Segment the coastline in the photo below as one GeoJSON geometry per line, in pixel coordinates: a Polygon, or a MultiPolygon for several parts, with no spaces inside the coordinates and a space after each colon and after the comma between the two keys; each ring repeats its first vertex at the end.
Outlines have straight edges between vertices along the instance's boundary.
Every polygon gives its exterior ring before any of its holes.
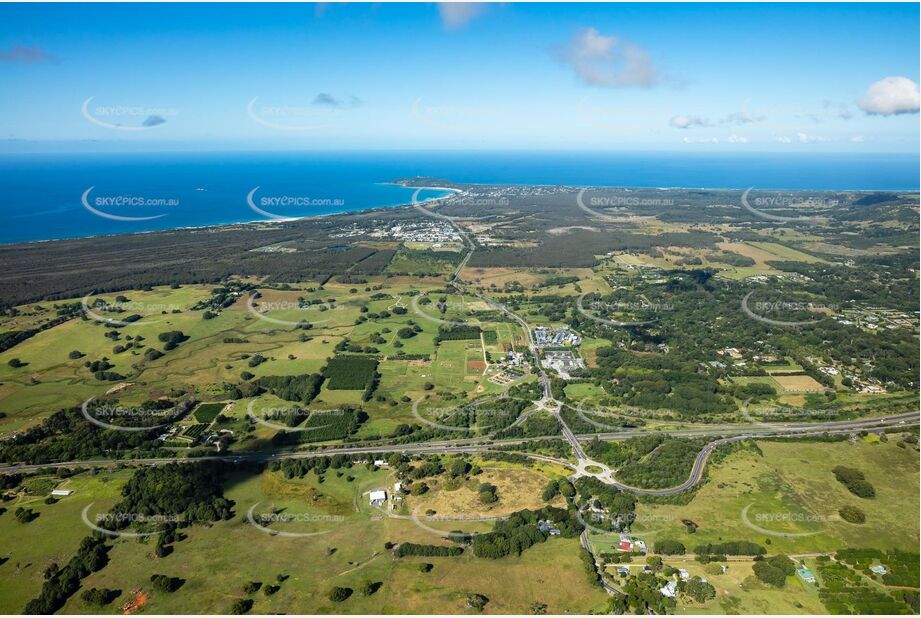
{"type": "MultiPolygon", "coordinates": [[[[354,210],[347,210],[338,212],[287,218],[282,220],[262,219],[188,226],[180,226],[154,230],[144,230],[132,232],[123,232],[100,234],[90,234],[82,236],[40,239],[5,243],[0,241],[0,249],[7,249],[21,245],[32,245],[42,243],[77,241],[82,241],[100,238],[154,234],[162,234],[183,231],[208,230],[241,226],[287,224],[336,216],[359,215],[402,208],[410,208],[414,206],[413,201],[391,205],[380,205],[354,210]]],[[[460,189],[445,187],[420,187],[404,185],[394,182],[380,183],[381,184],[400,186],[410,189],[451,191],[455,194],[464,192],[460,189]]],[[[427,203],[444,199],[452,196],[440,196],[425,199],[420,201],[427,203]]]]}
{"type": "MultiPolygon", "coordinates": [[[[242,226],[286,224],[338,216],[365,215],[375,212],[403,208],[410,208],[420,203],[432,203],[464,193],[464,189],[455,187],[406,184],[399,181],[373,183],[373,184],[396,186],[414,190],[449,191],[451,195],[432,197],[415,202],[411,201],[390,205],[378,205],[365,208],[274,220],[270,219],[256,219],[200,225],[179,226],[153,230],[143,230],[131,232],[122,232],[8,242],[0,242],[0,249],[7,249],[21,245],[27,246],[41,243],[79,241],[113,237],[201,230],[212,230],[242,226]]],[[[591,190],[652,191],[672,192],[683,191],[737,192],[749,189],[756,191],[781,191],[795,193],[826,194],[843,193],[899,193],[920,194],[919,189],[784,189],[761,187],[717,188],[699,187],[654,187],[599,185],[585,185],[517,183],[458,183],[462,186],[479,187],[557,187],[568,190],[577,191],[584,189],[591,190]]]]}

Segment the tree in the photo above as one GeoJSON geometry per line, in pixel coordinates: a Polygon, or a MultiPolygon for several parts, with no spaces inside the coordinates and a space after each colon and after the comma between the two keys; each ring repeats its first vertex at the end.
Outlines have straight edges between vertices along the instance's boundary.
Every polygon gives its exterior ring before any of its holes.
{"type": "Polygon", "coordinates": [[[839,515],[847,522],[855,524],[863,524],[866,520],[866,515],[858,508],[851,505],[846,505],[839,510],[839,515]]]}
{"type": "Polygon", "coordinates": [[[239,599],[232,605],[230,613],[236,615],[240,615],[245,614],[250,611],[254,603],[252,599],[239,599]]]}
{"type": "Polygon", "coordinates": [[[654,542],[654,552],[658,554],[671,555],[682,555],[686,553],[686,548],[680,541],[665,539],[654,542]]]}
{"type": "Polygon", "coordinates": [[[329,600],[335,602],[342,602],[346,600],[351,596],[353,592],[351,588],[337,586],[332,588],[328,594],[329,600]]]}
{"type": "Polygon", "coordinates": [[[715,588],[712,585],[698,577],[694,577],[685,583],[683,592],[700,604],[710,599],[715,598],[716,594],[715,588]]]}
{"type": "Polygon", "coordinates": [[[174,592],[180,588],[185,582],[185,580],[177,577],[172,577],[160,574],[154,574],[149,578],[155,591],[170,593],[174,592]]]}

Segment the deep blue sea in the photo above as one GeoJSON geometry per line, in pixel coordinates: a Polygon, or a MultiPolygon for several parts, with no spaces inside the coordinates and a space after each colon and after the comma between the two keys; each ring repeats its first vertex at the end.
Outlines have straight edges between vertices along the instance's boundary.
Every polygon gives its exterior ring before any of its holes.
{"type": "MultiPolygon", "coordinates": [[[[409,203],[414,190],[385,183],[401,177],[427,176],[465,183],[556,184],[596,186],[713,188],[919,190],[919,155],[609,153],[439,152],[259,152],[255,153],[0,154],[0,243],[79,237],[263,220],[269,217],[302,217],[409,203]]],[[[421,199],[443,194],[436,191],[420,194],[421,199]]]]}

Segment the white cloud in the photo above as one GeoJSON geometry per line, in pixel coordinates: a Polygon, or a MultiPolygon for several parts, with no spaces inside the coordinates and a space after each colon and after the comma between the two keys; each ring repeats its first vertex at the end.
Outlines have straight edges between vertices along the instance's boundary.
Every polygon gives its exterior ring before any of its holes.
{"type": "Polygon", "coordinates": [[[731,134],[727,140],[730,143],[749,143],[748,138],[734,134],[731,134]]]}
{"type": "Polygon", "coordinates": [[[848,141],[852,143],[863,143],[865,142],[865,138],[860,135],[856,135],[849,138],[848,141]]]}
{"type": "Polygon", "coordinates": [[[776,136],[774,139],[776,142],[784,144],[790,144],[792,143],[792,139],[786,136],[776,136]]]}
{"type": "Polygon", "coordinates": [[[438,4],[438,11],[444,27],[449,30],[455,30],[463,27],[482,14],[486,9],[487,5],[482,3],[454,2],[443,2],[438,4]]]}
{"type": "Polygon", "coordinates": [[[586,28],[575,35],[565,47],[558,51],[559,57],[574,70],[579,77],[588,85],[614,88],[633,87],[649,88],[661,81],[658,72],[648,53],[637,45],[615,36],[604,36],[593,28],[586,28]]]}
{"type": "Polygon", "coordinates": [[[708,138],[693,139],[688,137],[684,137],[682,141],[687,144],[698,143],[704,144],[705,143],[709,144],[710,143],[719,143],[720,140],[716,137],[708,138]]]}
{"type": "Polygon", "coordinates": [[[799,132],[797,134],[797,138],[800,143],[815,143],[828,141],[826,139],[820,136],[809,135],[805,133],[799,132]]]}
{"type": "Polygon", "coordinates": [[[919,93],[919,85],[910,79],[898,76],[891,76],[882,79],[870,85],[865,93],[857,102],[858,107],[870,115],[880,115],[884,116],[911,113],[918,113],[921,105],[921,93],[919,93]]]}
{"type": "Polygon", "coordinates": [[[744,112],[736,112],[726,116],[715,123],[706,118],[695,115],[677,115],[672,117],[669,122],[672,127],[682,129],[686,129],[692,127],[706,127],[736,125],[743,125],[763,122],[762,121],[766,119],[762,116],[754,117],[744,112]]]}
{"type": "Polygon", "coordinates": [[[844,120],[848,120],[852,118],[853,114],[845,103],[835,103],[830,101],[826,101],[822,104],[826,114],[834,116],[844,120]]]}
{"type": "Polygon", "coordinates": [[[766,119],[763,117],[755,117],[751,116],[745,112],[740,111],[729,115],[722,119],[721,118],[720,124],[725,125],[739,125],[752,124],[761,122],[766,119]]]}
{"type": "Polygon", "coordinates": [[[696,116],[677,115],[672,117],[669,122],[672,127],[682,129],[686,129],[695,126],[705,127],[712,126],[712,123],[707,119],[696,116]]]}

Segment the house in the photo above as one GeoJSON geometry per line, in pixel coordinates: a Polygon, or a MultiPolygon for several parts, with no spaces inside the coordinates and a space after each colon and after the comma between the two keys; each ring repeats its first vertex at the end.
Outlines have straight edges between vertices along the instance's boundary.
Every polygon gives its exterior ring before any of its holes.
{"type": "Polygon", "coordinates": [[[381,459],[376,459],[373,463],[375,467],[382,468],[388,468],[389,464],[385,460],[381,459]]]}
{"type": "Polygon", "coordinates": [[[387,492],[384,490],[375,490],[370,492],[370,504],[374,506],[381,506],[387,499],[387,492]]]}
{"type": "Polygon", "coordinates": [[[51,495],[54,496],[69,496],[75,493],[71,490],[56,489],[51,491],[51,495]]]}
{"type": "Polygon", "coordinates": [[[645,542],[641,540],[636,540],[633,542],[634,546],[634,551],[645,553],[647,553],[647,547],[645,542]]]}
{"type": "Polygon", "coordinates": [[[394,485],[394,493],[400,493],[402,490],[402,483],[397,481],[394,485]]]}
{"type": "Polygon", "coordinates": [[[617,548],[618,550],[624,552],[633,552],[633,543],[628,540],[622,540],[618,543],[617,548]]]}
{"type": "Polygon", "coordinates": [[[688,571],[687,570],[682,568],[683,569],[678,569],[678,574],[682,581],[688,581],[690,577],[690,575],[688,571]]]}
{"type": "Polygon", "coordinates": [[[671,598],[675,598],[677,594],[677,582],[674,580],[670,580],[666,585],[659,589],[659,592],[664,596],[671,598]]]}
{"type": "Polygon", "coordinates": [[[814,574],[805,566],[801,565],[796,569],[796,573],[798,577],[806,583],[815,584],[816,582],[816,578],[814,574]]]}
{"type": "Polygon", "coordinates": [[[620,575],[624,577],[626,577],[630,575],[629,567],[623,566],[619,566],[617,567],[616,568],[616,572],[620,575]]]}
{"type": "Polygon", "coordinates": [[[884,575],[888,573],[887,567],[883,565],[875,565],[870,567],[870,570],[874,573],[878,575],[884,575]]]}

